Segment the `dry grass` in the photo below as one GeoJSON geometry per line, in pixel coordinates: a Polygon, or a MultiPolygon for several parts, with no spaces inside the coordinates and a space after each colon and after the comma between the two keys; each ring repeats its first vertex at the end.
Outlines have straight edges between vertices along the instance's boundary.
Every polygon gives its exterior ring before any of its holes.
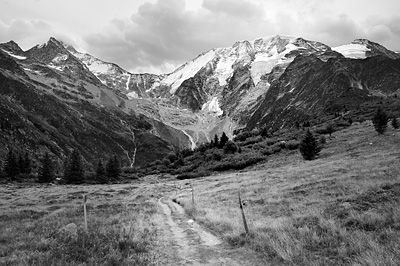
{"type": "Polygon", "coordinates": [[[191,181],[195,189],[196,209],[191,205],[191,195],[189,191],[182,191],[175,197],[197,220],[222,236],[233,245],[246,246],[256,250],[277,265],[400,265],[400,150],[400,132],[391,129],[382,137],[374,131],[371,121],[361,124],[357,124],[335,133],[333,138],[329,138],[318,159],[313,161],[304,161],[298,151],[290,151],[274,156],[257,170],[218,175],[191,181]],[[245,210],[251,232],[249,236],[245,236],[238,205],[238,189],[241,189],[242,197],[245,203],[245,210]]]}
{"type": "Polygon", "coordinates": [[[131,184],[104,186],[57,186],[17,185],[13,184],[0,187],[0,199],[2,203],[0,207],[0,265],[156,265],[165,259],[163,250],[166,243],[165,235],[161,227],[162,221],[161,215],[157,213],[157,197],[144,186],[131,184]],[[78,228],[78,238],[68,237],[59,233],[60,228],[70,223],[75,223],[78,228]],[[84,230],[82,195],[90,192],[87,205],[88,215],[88,231],[84,230]]]}

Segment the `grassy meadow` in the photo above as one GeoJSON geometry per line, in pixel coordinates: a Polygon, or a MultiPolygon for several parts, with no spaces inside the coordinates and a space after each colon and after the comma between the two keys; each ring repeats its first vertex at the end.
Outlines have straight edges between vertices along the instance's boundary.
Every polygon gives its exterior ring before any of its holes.
{"type": "Polygon", "coordinates": [[[9,184],[0,186],[0,256],[0,265],[161,265],[168,255],[164,254],[168,240],[164,234],[163,219],[157,208],[157,201],[160,195],[149,192],[147,187],[132,183],[119,185],[65,186],[24,184],[9,184]],[[88,230],[85,230],[82,197],[85,193],[87,196],[88,230]],[[71,223],[77,224],[77,234],[66,234],[60,229],[71,223]]]}
{"type": "Polygon", "coordinates": [[[172,176],[148,176],[123,184],[101,185],[50,185],[15,183],[0,184],[0,265],[176,265],[177,247],[172,238],[165,216],[157,202],[162,197],[171,199],[182,205],[189,216],[221,238],[230,249],[248,250],[250,254],[256,253],[271,265],[378,265],[387,266],[400,264],[400,131],[391,128],[383,135],[378,135],[370,121],[351,125],[326,137],[326,141],[318,159],[306,162],[297,150],[285,149],[246,169],[221,173],[215,171],[211,176],[178,181],[172,176]],[[240,190],[250,234],[245,234],[238,202],[238,191],[240,190]],[[87,194],[88,230],[84,228],[83,203],[82,197],[87,194]],[[77,235],[64,234],[62,228],[71,223],[77,224],[77,235]],[[191,184],[194,190],[195,205],[192,205],[191,184]]]}
{"type": "Polygon", "coordinates": [[[351,126],[333,134],[331,138],[327,137],[327,142],[321,152],[319,158],[313,161],[304,161],[298,151],[286,151],[275,156],[270,156],[267,161],[250,169],[207,177],[190,181],[194,188],[195,207],[190,190],[178,191],[175,200],[184,206],[187,212],[201,223],[235,247],[243,247],[255,250],[273,265],[400,265],[400,131],[395,131],[390,127],[384,135],[378,135],[370,121],[360,123],[355,123],[351,126]],[[238,190],[244,203],[244,209],[250,231],[249,235],[245,234],[238,201],[238,190]]]}

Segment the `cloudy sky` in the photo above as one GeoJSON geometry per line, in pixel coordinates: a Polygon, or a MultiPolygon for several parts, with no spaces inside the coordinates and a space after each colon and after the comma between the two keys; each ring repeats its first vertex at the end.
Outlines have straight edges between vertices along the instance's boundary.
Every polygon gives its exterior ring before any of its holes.
{"type": "Polygon", "coordinates": [[[0,0],[0,42],[15,41],[25,50],[37,44],[44,43],[52,36],[71,44],[78,50],[89,53],[103,60],[117,63],[122,67],[133,72],[167,73],[172,71],[181,64],[212,48],[230,46],[238,40],[253,40],[259,37],[274,35],[294,36],[322,42],[331,46],[336,46],[348,43],[357,38],[366,38],[384,45],[391,50],[400,51],[400,0],[394,0],[175,0],[8,0],[0,0]]]}

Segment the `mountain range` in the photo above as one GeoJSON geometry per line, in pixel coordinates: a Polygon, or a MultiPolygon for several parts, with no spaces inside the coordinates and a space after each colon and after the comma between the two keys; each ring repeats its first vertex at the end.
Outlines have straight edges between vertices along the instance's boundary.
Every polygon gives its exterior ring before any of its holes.
{"type": "Polygon", "coordinates": [[[37,160],[44,151],[50,151],[60,164],[72,149],[78,149],[89,166],[100,160],[115,154],[123,158],[123,165],[142,165],[161,158],[175,149],[194,148],[199,144],[208,141],[215,135],[224,132],[231,138],[237,131],[265,127],[271,130],[293,126],[297,122],[301,122],[334,112],[343,112],[358,108],[360,104],[377,98],[396,97],[400,94],[400,54],[391,51],[379,44],[363,39],[358,39],[349,44],[333,47],[317,42],[294,37],[272,36],[249,41],[240,41],[229,47],[212,49],[187,62],[171,73],[160,75],[131,73],[113,63],[106,62],[91,55],[78,52],[75,48],[52,37],[45,43],[24,51],[13,41],[0,44],[0,151],[2,156],[9,149],[28,151],[37,160]]]}

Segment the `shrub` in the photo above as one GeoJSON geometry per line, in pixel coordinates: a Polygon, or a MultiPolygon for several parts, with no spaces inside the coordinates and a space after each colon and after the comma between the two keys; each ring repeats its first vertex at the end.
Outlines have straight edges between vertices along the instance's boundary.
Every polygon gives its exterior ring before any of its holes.
{"type": "Polygon", "coordinates": [[[247,131],[246,131],[239,133],[234,139],[234,141],[244,141],[248,138],[253,136],[253,132],[247,131]]]}
{"type": "Polygon", "coordinates": [[[279,153],[282,149],[279,145],[275,144],[276,145],[271,146],[271,151],[274,153],[279,153]]]}
{"type": "Polygon", "coordinates": [[[391,122],[391,124],[394,129],[398,129],[400,126],[398,121],[397,118],[394,117],[391,122]]]}
{"type": "Polygon", "coordinates": [[[306,134],[300,143],[299,150],[305,160],[313,160],[318,155],[321,150],[321,146],[320,145],[312,133],[308,130],[306,134]]]}
{"type": "Polygon", "coordinates": [[[268,156],[274,154],[274,153],[271,148],[266,148],[262,150],[261,151],[261,152],[263,155],[268,156]]]}
{"type": "Polygon", "coordinates": [[[223,149],[226,154],[233,154],[237,152],[238,148],[237,144],[235,142],[231,141],[227,141],[223,149]]]}
{"type": "Polygon", "coordinates": [[[383,134],[386,130],[387,129],[388,117],[386,113],[379,107],[376,112],[372,120],[374,126],[376,131],[380,134],[383,134]]]}
{"type": "Polygon", "coordinates": [[[285,148],[289,150],[295,150],[299,148],[300,142],[295,140],[291,140],[293,141],[289,141],[285,143],[285,148]]]}
{"type": "Polygon", "coordinates": [[[322,135],[319,137],[319,142],[321,145],[326,144],[326,137],[322,135]]]}
{"type": "Polygon", "coordinates": [[[250,145],[261,142],[264,139],[260,136],[255,136],[257,137],[252,137],[238,144],[241,146],[245,146],[250,145]]]}
{"type": "Polygon", "coordinates": [[[333,124],[332,125],[331,123],[326,126],[326,131],[330,136],[331,138],[332,133],[336,132],[335,131],[335,128],[333,124]]]}
{"type": "Polygon", "coordinates": [[[276,145],[278,146],[282,149],[284,149],[286,146],[286,142],[285,141],[281,141],[276,145]]]}
{"type": "Polygon", "coordinates": [[[171,153],[167,155],[166,157],[167,161],[168,159],[170,163],[172,163],[178,159],[178,157],[173,153],[171,153]]]}
{"type": "Polygon", "coordinates": [[[257,163],[265,159],[261,154],[255,153],[248,153],[246,154],[238,155],[228,158],[225,160],[215,164],[209,168],[215,171],[224,171],[232,169],[238,170],[243,169],[247,167],[257,163]]]}
{"type": "Polygon", "coordinates": [[[224,156],[224,155],[223,151],[213,148],[215,149],[207,150],[205,153],[205,157],[206,161],[220,161],[224,156]]]}

